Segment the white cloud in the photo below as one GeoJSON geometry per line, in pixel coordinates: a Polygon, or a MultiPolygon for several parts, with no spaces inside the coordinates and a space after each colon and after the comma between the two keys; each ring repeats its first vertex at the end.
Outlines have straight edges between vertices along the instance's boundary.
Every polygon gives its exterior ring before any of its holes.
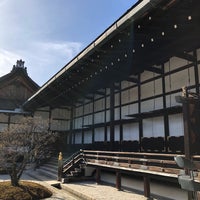
{"type": "Polygon", "coordinates": [[[43,56],[44,56],[43,59],[47,58],[48,63],[50,62],[48,61],[54,62],[55,60],[58,61],[60,57],[62,59],[68,60],[72,59],[80,50],[82,46],[80,43],[74,42],[54,42],[56,43],[50,42],[46,42],[48,43],[40,42],[42,43],[37,43],[35,44],[35,48],[39,50],[38,51],[42,52],[43,56]],[[50,61],[49,58],[52,58],[50,61]]]}
{"type": "Polygon", "coordinates": [[[0,76],[4,75],[10,72],[13,66],[17,60],[21,59],[25,61],[25,65],[27,69],[29,75],[34,81],[40,85],[44,84],[47,81],[56,73],[63,67],[74,57],[80,52],[82,47],[81,43],[75,42],[36,42],[32,42],[24,50],[20,50],[10,51],[4,49],[0,49],[0,76]]]}
{"type": "Polygon", "coordinates": [[[5,5],[7,1],[8,0],[1,0],[0,3],[0,7],[5,5]]]}
{"type": "Polygon", "coordinates": [[[32,47],[32,51],[29,51],[27,56],[26,56],[30,61],[30,70],[28,65],[28,68],[31,73],[35,79],[34,79],[39,85],[43,84],[47,81],[56,73],[63,67],[74,57],[80,52],[82,46],[80,43],[74,42],[46,42],[48,43],[42,42],[36,42],[38,43],[34,43],[32,47]]]}

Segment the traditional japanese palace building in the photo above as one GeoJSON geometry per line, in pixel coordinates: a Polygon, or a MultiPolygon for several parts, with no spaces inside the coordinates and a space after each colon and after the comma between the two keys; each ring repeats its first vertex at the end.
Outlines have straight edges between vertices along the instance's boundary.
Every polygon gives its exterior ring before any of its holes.
{"type": "Polygon", "coordinates": [[[200,55],[200,0],[144,0],[139,1],[115,22],[56,74],[23,104],[23,109],[50,120],[50,130],[62,132],[66,137],[66,147],[73,150],[82,148],[91,149],[131,151],[183,152],[184,129],[183,122],[182,105],[176,101],[175,97],[181,94],[182,86],[187,86],[190,91],[199,93],[200,55]]]}
{"type": "MultiPolygon", "coordinates": [[[[139,1],[107,29],[47,82],[36,92],[38,85],[31,83],[28,87],[26,95],[23,100],[32,94],[34,94],[22,104],[23,110],[50,120],[50,130],[61,132],[65,138],[65,143],[64,147],[66,150],[87,149],[130,151],[182,152],[184,151],[184,131],[182,105],[176,101],[175,97],[181,94],[181,87],[185,86],[194,93],[199,93],[200,55],[200,0],[145,0],[139,1]]],[[[18,108],[21,102],[16,101],[14,106],[18,108]]],[[[23,67],[24,79],[28,78],[23,67]]],[[[10,75],[17,69],[16,66],[10,75]]]]}
{"type": "MultiPolygon", "coordinates": [[[[116,176],[116,187],[121,190],[121,181],[123,177],[123,185],[131,186],[135,185],[135,180],[130,182],[131,175],[143,177],[144,187],[144,195],[150,198],[150,184],[149,177],[158,178],[162,180],[175,179],[177,184],[177,178],[181,168],[175,164],[174,157],[178,154],[185,154],[186,158],[196,159],[200,160],[200,138],[199,134],[200,128],[199,108],[200,79],[200,0],[140,0],[123,15],[40,88],[28,76],[23,61],[17,61],[17,64],[9,74],[0,79],[0,127],[0,131],[7,127],[22,115],[30,114],[34,116],[39,116],[49,120],[49,130],[60,133],[62,143],[59,147],[61,151],[73,152],[83,149],[79,154],[77,162],[82,158],[90,168],[96,169],[96,182],[100,182],[100,170],[111,170],[116,176]],[[188,92],[195,94],[195,102],[191,112],[188,112],[188,108],[183,99],[188,99],[188,92]],[[180,101],[182,92],[183,88],[184,98],[180,101]]],[[[62,173],[66,175],[74,163],[74,158],[64,165],[62,173]]],[[[175,195],[164,187],[165,192],[164,196],[175,199],[175,195]]],[[[159,183],[156,188],[160,187],[159,183]]]]}
{"type": "Polygon", "coordinates": [[[18,60],[15,66],[14,64],[11,72],[1,77],[0,78],[0,131],[1,131],[6,128],[11,124],[16,123],[17,119],[18,121],[21,116],[28,115],[32,114],[30,113],[22,110],[22,104],[39,89],[39,86],[28,76],[27,69],[24,65],[24,61],[20,60],[18,60]]]}

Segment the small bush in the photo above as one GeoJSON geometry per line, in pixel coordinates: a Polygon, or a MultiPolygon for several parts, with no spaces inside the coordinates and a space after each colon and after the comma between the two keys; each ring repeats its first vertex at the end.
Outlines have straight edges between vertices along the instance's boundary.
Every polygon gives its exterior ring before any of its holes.
{"type": "Polygon", "coordinates": [[[51,195],[52,197],[52,192],[48,190],[48,189],[41,185],[33,182],[24,181],[20,181],[20,186],[18,187],[12,187],[10,181],[6,181],[4,182],[0,182],[0,199],[7,200],[37,200],[50,197],[51,195]]]}

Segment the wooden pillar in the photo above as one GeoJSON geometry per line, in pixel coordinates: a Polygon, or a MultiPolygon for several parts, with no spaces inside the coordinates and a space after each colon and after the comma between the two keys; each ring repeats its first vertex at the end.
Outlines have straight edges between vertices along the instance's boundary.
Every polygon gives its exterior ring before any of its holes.
{"type": "Polygon", "coordinates": [[[194,57],[194,61],[195,59],[194,63],[194,67],[195,81],[196,93],[200,94],[198,93],[200,92],[199,89],[199,76],[198,63],[197,56],[197,52],[196,49],[193,53],[194,57]]]}
{"type": "Polygon", "coordinates": [[[116,171],[116,188],[119,190],[121,190],[121,173],[118,171],[116,171]]]}
{"type": "Polygon", "coordinates": [[[148,198],[150,198],[150,180],[148,175],[144,175],[143,177],[144,183],[144,196],[148,198]]]}
{"type": "MultiPolygon", "coordinates": [[[[167,112],[165,110],[164,113],[164,132],[165,136],[164,134],[165,140],[165,151],[168,152],[168,147],[167,143],[168,144],[167,142],[169,134],[169,117],[167,112]]],[[[164,68],[164,64],[162,64],[162,85],[163,101],[163,108],[165,109],[167,108],[166,101],[166,88],[165,77],[164,68]]]]}
{"type": "MultiPolygon", "coordinates": [[[[138,75],[138,83],[139,81],[138,86],[138,112],[140,115],[141,111],[141,75],[138,75]]],[[[141,144],[143,135],[143,122],[142,118],[139,118],[139,143],[141,144]]],[[[141,145],[140,146],[140,152],[141,150],[141,145]]]]}
{"type": "Polygon", "coordinates": [[[71,146],[72,142],[72,138],[73,126],[73,106],[71,106],[71,110],[70,113],[71,111],[70,116],[70,128],[69,139],[69,143],[71,146]]]}
{"type": "Polygon", "coordinates": [[[120,150],[123,151],[122,146],[122,142],[124,137],[123,136],[123,124],[121,120],[122,120],[122,96],[121,87],[121,83],[120,81],[120,85],[119,100],[119,105],[120,105],[119,109],[120,121],[121,121],[120,124],[120,150]]]}
{"type": "Polygon", "coordinates": [[[114,89],[115,91],[114,83],[112,83],[110,89],[110,149],[111,151],[114,150],[114,127],[115,129],[114,124],[114,113],[115,115],[114,108],[115,100],[115,96],[114,89]]]}
{"type": "MultiPolygon", "coordinates": [[[[191,159],[191,147],[192,149],[191,140],[191,131],[192,133],[191,124],[191,107],[190,102],[188,98],[188,94],[186,90],[186,94],[183,98],[182,96],[180,103],[181,101],[183,105],[183,113],[184,129],[184,144],[185,158],[190,159],[191,159]]],[[[188,200],[192,200],[193,193],[192,191],[188,191],[188,200]]],[[[188,171],[186,171],[186,174],[188,174],[188,171]]]]}
{"type": "Polygon", "coordinates": [[[52,119],[51,121],[52,117],[52,109],[53,108],[49,107],[49,112],[48,125],[48,130],[51,130],[51,123],[52,119]]]}
{"type": "Polygon", "coordinates": [[[92,144],[94,144],[95,140],[95,130],[94,126],[95,122],[95,114],[94,113],[95,107],[94,103],[95,105],[95,96],[93,93],[93,99],[92,104],[93,102],[92,107],[92,144]]]}
{"type": "Polygon", "coordinates": [[[189,114],[189,103],[186,99],[186,101],[183,101],[183,113],[184,129],[184,143],[185,157],[188,159],[190,159],[191,155],[191,150],[190,143],[191,145],[190,138],[190,132],[191,128],[190,125],[189,121],[190,123],[189,114]]]}
{"type": "Polygon", "coordinates": [[[105,92],[104,105],[104,125],[105,123],[104,128],[104,142],[107,142],[108,138],[107,137],[107,122],[106,124],[107,120],[106,117],[107,119],[107,103],[106,98],[107,100],[106,95],[107,97],[106,90],[105,88],[105,92]]]}
{"type": "MultiPolygon", "coordinates": [[[[81,135],[82,138],[81,139],[82,148],[85,148],[83,147],[84,143],[84,129],[82,128],[81,135]]],[[[82,123],[82,127],[84,126],[84,115],[85,117],[84,112],[85,112],[84,107],[84,102],[83,105],[83,112],[82,123]]]]}
{"type": "Polygon", "coordinates": [[[101,169],[100,168],[96,168],[96,183],[99,184],[101,179],[101,169]]]}

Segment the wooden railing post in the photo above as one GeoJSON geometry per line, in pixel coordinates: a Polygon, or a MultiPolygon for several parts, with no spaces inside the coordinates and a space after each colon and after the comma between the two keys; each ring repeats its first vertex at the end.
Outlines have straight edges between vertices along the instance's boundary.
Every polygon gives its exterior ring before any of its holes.
{"type": "Polygon", "coordinates": [[[116,171],[116,188],[119,190],[121,190],[121,173],[118,171],[116,171]]]}
{"type": "Polygon", "coordinates": [[[144,195],[145,197],[150,198],[150,180],[148,175],[143,175],[144,185],[144,195]]]}
{"type": "Polygon", "coordinates": [[[96,168],[96,183],[99,184],[100,182],[101,176],[101,172],[100,168],[96,168]]]}

